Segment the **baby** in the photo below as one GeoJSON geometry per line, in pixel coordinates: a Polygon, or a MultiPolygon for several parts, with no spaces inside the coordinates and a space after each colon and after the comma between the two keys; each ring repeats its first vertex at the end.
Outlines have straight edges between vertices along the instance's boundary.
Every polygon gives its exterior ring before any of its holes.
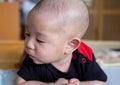
{"type": "Polygon", "coordinates": [[[106,85],[107,76],[96,62],[95,58],[90,47],[89,47],[84,43],[81,40],[87,29],[89,24],[89,17],[88,10],[83,0],[41,0],[30,12],[28,15],[26,23],[25,40],[25,50],[26,54],[25,59],[19,71],[18,72],[17,85],[106,85]]]}

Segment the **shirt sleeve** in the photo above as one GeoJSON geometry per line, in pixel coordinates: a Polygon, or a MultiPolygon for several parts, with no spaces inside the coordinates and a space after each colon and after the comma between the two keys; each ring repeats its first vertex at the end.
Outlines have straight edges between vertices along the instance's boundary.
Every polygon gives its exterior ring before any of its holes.
{"type": "Polygon", "coordinates": [[[33,80],[35,75],[34,72],[35,74],[34,69],[34,65],[32,59],[30,59],[27,55],[21,67],[18,71],[17,74],[25,80],[28,81],[29,80],[33,80]]]}
{"type": "Polygon", "coordinates": [[[85,81],[97,80],[105,82],[107,81],[107,75],[105,73],[96,61],[95,56],[94,58],[94,54],[93,57],[92,61],[90,61],[86,59],[86,62],[84,63],[80,63],[83,65],[80,67],[82,70],[82,74],[81,72],[82,76],[82,80],[85,81]]]}

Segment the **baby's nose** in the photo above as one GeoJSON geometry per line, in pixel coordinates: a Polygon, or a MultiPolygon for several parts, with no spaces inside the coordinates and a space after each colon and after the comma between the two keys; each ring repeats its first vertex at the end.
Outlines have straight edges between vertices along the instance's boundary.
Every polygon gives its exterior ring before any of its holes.
{"type": "Polygon", "coordinates": [[[34,42],[31,38],[30,40],[26,41],[26,45],[25,43],[26,46],[24,46],[28,49],[33,50],[35,49],[34,42]]]}

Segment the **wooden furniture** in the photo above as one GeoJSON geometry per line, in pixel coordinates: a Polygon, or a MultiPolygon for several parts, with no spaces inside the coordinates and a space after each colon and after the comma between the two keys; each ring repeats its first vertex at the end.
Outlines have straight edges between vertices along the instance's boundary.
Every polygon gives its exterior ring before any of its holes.
{"type": "Polygon", "coordinates": [[[85,39],[100,40],[120,40],[120,0],[91,0],[93,1],[92,5],[93,6],[89,8],[90,12],[90,25],[88,30],[85,36],[84,37],[85,39]]]}
{"type": "Polygon", "coordinates": [[[17,2],[13,3],[2,2],[4,3],[0,3],[0,40],[19,40],[20,38],[20,21],[19,14],[20,16],[19,9],[19,4],[17,2]]]}
{"type": "Polygon", "coordinates": [[[17,69],[19,66],[20,61],[22,53],[23,53],[24,47],[24,42],[22,41],[0,41],[0,69],[17,69]]]}

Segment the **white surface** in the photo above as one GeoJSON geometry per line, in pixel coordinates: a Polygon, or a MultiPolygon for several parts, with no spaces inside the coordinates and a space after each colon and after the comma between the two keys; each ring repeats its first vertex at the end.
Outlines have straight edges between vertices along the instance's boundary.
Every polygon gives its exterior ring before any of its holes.
{"type": "Polygon", "coordinates": [[[103,69],[107,75],[108,76],[107,85],[120,85],[120,67],[110,66],[108,67],[103,67],[103,69]]]}
{"type": "Polygon", "coordinates": [[[0,70],[0,85],[17,85],[15,84],[16,78],[16,70],[0,70]]]}

